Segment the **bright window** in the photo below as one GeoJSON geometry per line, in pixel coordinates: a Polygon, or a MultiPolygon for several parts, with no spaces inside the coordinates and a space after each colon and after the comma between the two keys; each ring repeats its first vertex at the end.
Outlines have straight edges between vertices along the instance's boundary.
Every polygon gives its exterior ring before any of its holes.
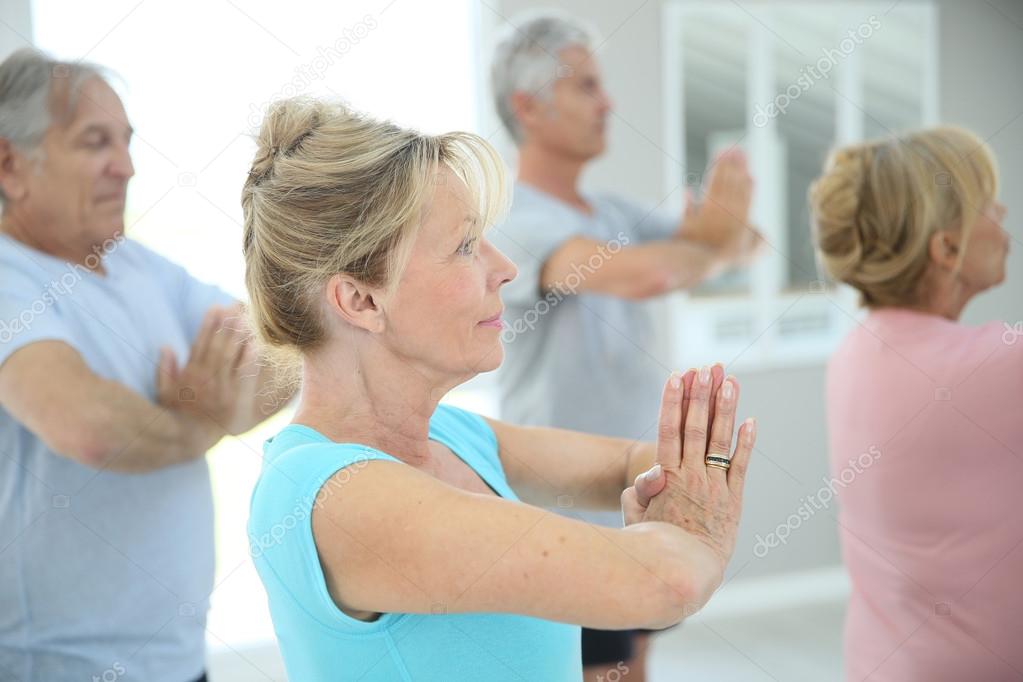
{"type": "Polygon", "coordinates": [[[937,121],[936,9],[928,3],[830,3],[827,12],[809,11],[806,3],[725,3],[676,0],[663,7],[665,138],[669,154],[664,163],[665,190],[678,197],[682,186],[698,192],[704,170],[718,151],[736,144],[747,151],[756,183],[752,219],[768,240],[766,254],[749,271],[727,275],[685,296],[678,296],[674,309],[676,346],[686,350],[685,364],[702,364],[720,359],[751,367],[822,361],[853,322],[858,312],[853,292],[826,280],[815,264],[806,191],[834,145],[900,132],[937,121]]]}

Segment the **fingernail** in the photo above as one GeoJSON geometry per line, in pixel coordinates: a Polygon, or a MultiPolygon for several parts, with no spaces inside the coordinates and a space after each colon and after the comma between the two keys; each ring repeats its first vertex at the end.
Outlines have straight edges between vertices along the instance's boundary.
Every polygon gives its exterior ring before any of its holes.
{"type": "Polygon", "coordinates": [[[673,388],[677,389],[681,386],[682,380],[682,376],[678,371],[673,371],[670,377],[670,383],[673,388]]]}
{"type": "Polygon", "coordinates": [[[756,433],[756,418],[750,417],[745,420],[745,424],[746,428],[745,435],[747,442],[747,444],[752,444],[754,440],[756,433]]]}
{"type": "Polygon", "coordinates": [[[656,480],[660,477],[662,472],[662,468],[659,463],[654,465],[651,469],[644,473],[644,478],[650,481],[656,480]]]}
{"type": "Polygon", "coordinates": [[[699,373],[699,380],[702,385],[708,385],[710,381],[711,372],[709,367],[703,366],[699,373]]]}
{"type": "Polygon", "coordinates": [[[726,379],[722,386],[722,396],[724,400],[728,401],[732,399],[734,394],[734,391],[732,383],[730,379],[726,379]]]}

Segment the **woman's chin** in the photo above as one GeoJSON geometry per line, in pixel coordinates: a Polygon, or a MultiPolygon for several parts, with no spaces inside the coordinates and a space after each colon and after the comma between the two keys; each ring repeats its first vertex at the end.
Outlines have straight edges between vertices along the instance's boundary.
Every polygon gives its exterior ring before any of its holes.
{"type": "Polygon", "coordinates": [[[501,341],[498,339],[495,345],[484,354],[476,368],[477,373],[483,373],[493,371],[500,367],[504,357],[504,350],[501,341]]]}

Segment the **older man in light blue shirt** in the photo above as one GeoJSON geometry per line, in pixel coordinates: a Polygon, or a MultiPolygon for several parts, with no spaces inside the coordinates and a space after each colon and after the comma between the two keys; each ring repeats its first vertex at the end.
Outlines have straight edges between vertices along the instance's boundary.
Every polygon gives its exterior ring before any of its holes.
{"type": "Polygon", "coordinates": [[[0,680],[47,681],[83,679],[191,682],[204,677],[204,628],[214,570],[212,499],[205,452],[225,434],[245,431],[264,418],[257,395],[269,377],[258,369],[231,297],[123,235],[124,193],[134,171],[128,149],[132,131],[119,99],[94,66],[54,61],[39,53],[23,49],[0,64],[0,189],[4,208],[0,220],[0,519],[0,680]]]}

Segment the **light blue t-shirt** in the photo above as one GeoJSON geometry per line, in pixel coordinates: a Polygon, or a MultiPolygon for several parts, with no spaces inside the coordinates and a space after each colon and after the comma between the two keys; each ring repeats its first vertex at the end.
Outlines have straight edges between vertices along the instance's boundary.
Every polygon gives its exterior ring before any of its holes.
{"type": "MultiPolygon", "coordinates": [[[[592,216],[530,185],[517,182],[507,219],[487,232],[487,238],[517,265],[519,275],[500,290],[505,304],[504,360],[497,373],[501,418],[516,424],[562,428],[636,440],[655,440],[661,390],[672,368],[659,337],[650,303],[594,293],[541,292],[541,271],[546,260],[571,237],[582,236],[601,242],[604,249],[564,280],[565,291],[577,291],[580,282],[615,257],[620,249],[655,240],[667,239],[678,227],[679,217],[648,209],[610,193],[585,196],[593,211],[592,216]]],[[[557,508],[560,513],[603,525],[621,527],[621,513],[579,512],[557,508]]]]}
{"type": "MultiPolygon", "coordinates": [[[[214,568],[212,498],[205,458],[142,475],[95,470],[52,452],[38,437],[0,407],[0,617],[0,681],[43,682],[116,678],[120,682],[187,682],[201,675],[204,665],[204,627],[214,568]]],[[[230,304],[231,298],[219,289],[196,281],[182,268],[129,239],[109,243],[104,259],[105,277],[33,249],[0,234],[0,365],[22,347],[44,340],[61,340],[76,349],[94,374],[120,383],[154,402],[159,347],[171,346],[183,365],[205,312],[213,304],[230,304]]]]}
{"type": "MultiPolygon", "coordinates": [[[[317,495],[334,495],[333,484],[341,486],[371,460],[401,461],[385,453],[363,445],[335,443],[309,427],[291,424],[264,445],[264,469],[252,495],[249,529],[250,548],[259,574],[268,593],[270,609],[289,679],[305,682],[366,682],[484,680],[488,682],[539,680],[556,682],[581,680],[580,628],[520,615],[496,613],[445,613],[441,604],[433,614],[384,613],[374,622],[359,621],[337,608],[327,589],[312,533],[311,516],[317,495]],[[328,480],[343,468],[349,478],[328,480]]],[[[439,405],[430,421],[430,438],[446,445],[504,499],[518,500],[506,481],[493,431],[479,416],[450,406],[439,405]]]]}

